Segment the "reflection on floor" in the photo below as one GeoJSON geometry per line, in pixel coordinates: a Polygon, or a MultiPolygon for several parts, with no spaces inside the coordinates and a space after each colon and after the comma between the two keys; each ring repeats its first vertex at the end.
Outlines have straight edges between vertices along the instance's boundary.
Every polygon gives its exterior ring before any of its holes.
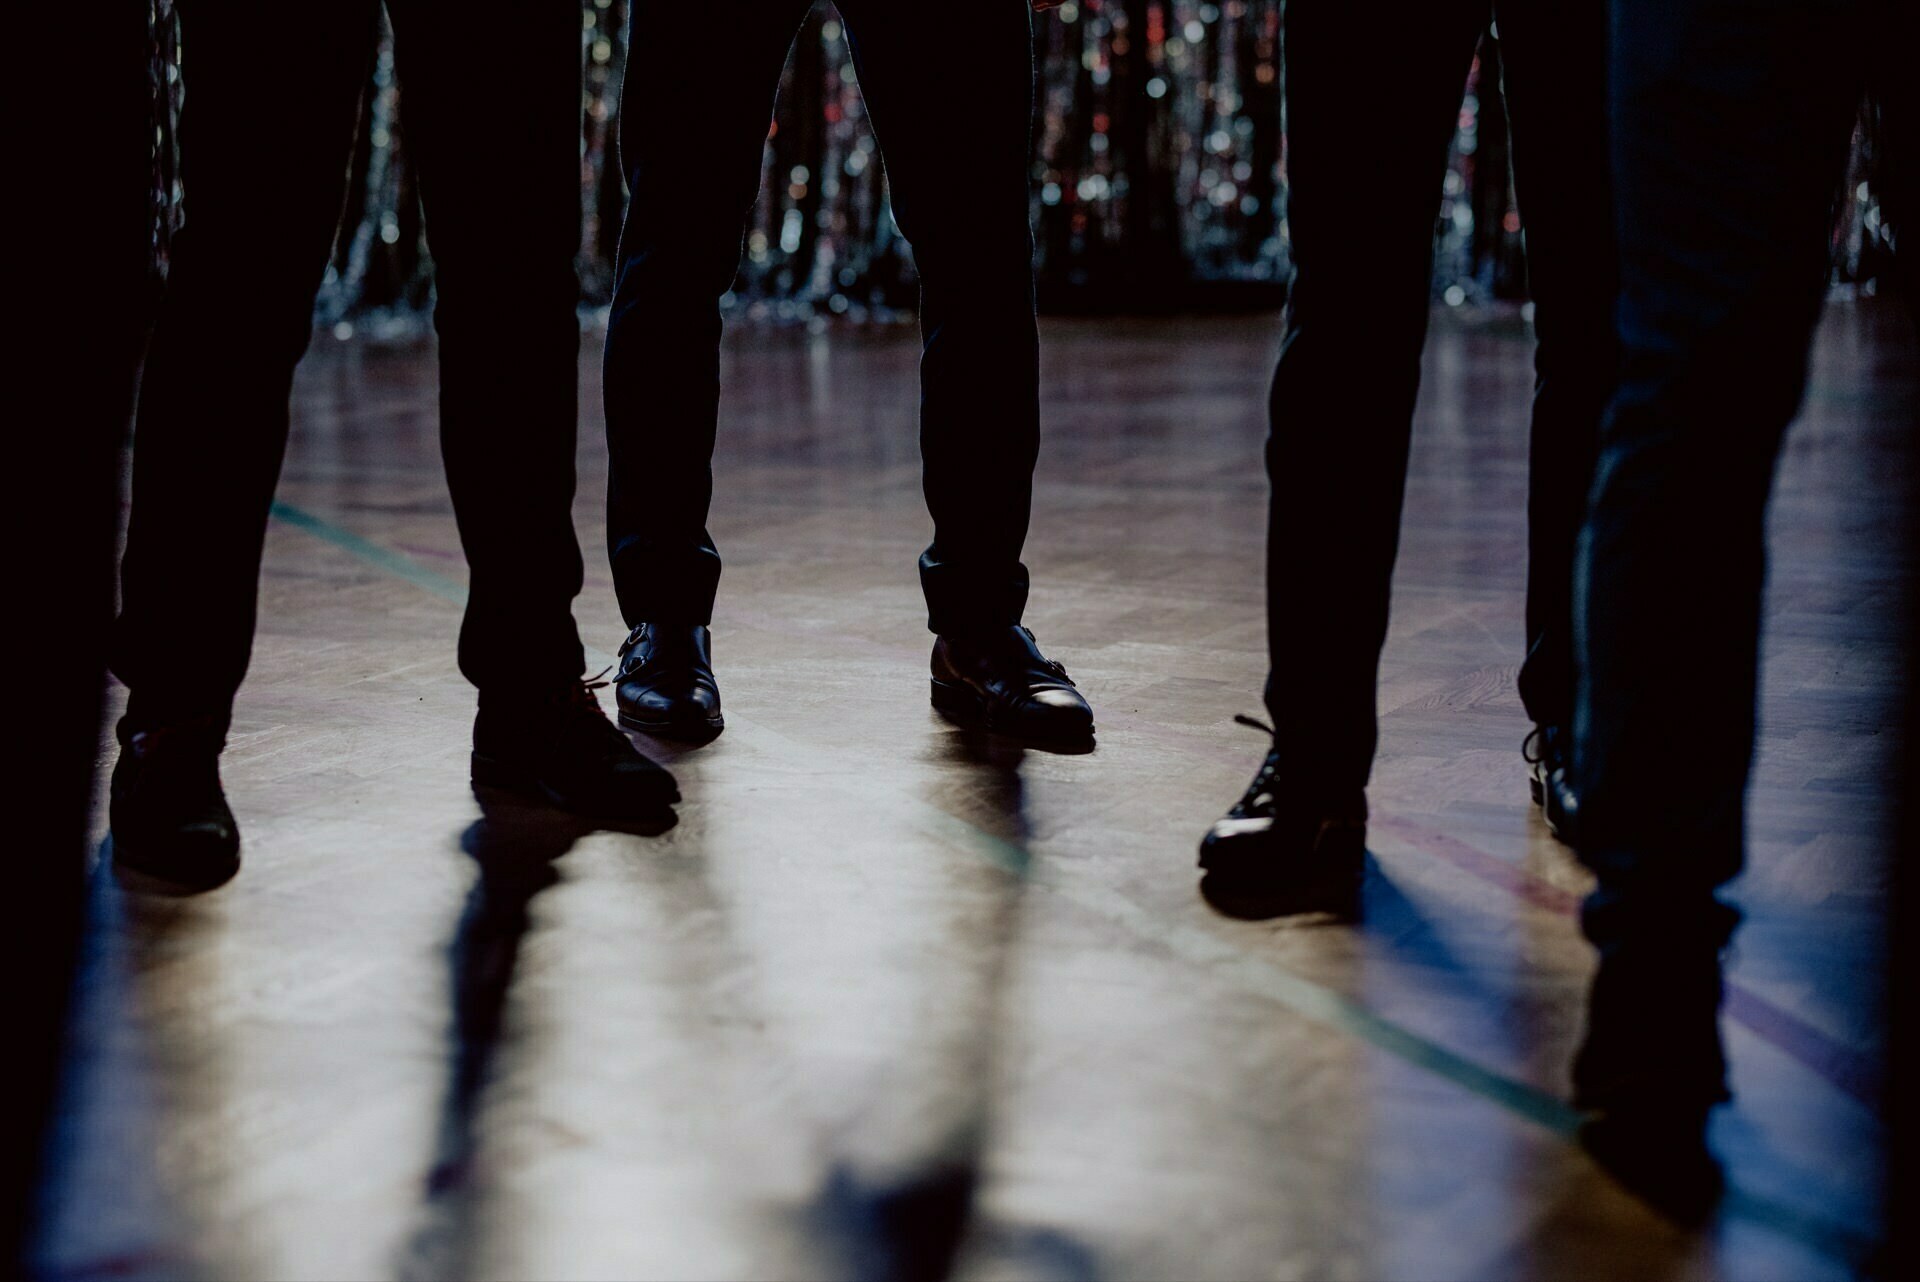
{"type": "MultiPolygon", "coordinates": [[[[1776,503],[1763,746],[1728,1023],[1738,1101],[1716,1124],[1736,1192],[1706,1230],[1671,1227],[1590,1165],[1560,1101],[1590,960],[1570,918],[1584,877],[1531,811],[1519,752],[1524,463],[1531,349],[1517,322],[1441,319],[1429,351],[1384,689],[1365,925],[1227,921],[1197,897],[1192,848],[1264,751],[1231,717],[1255,707],[1262,669],[1260,446],[1274,319],[1048,323],[1046,421],[1029,622],[1095,701],[1102,739],[1091,755],[1054,755],[960,733],[927,709],[911,333],[732,334],[713,526],[728,563],[714,636],[730,729],[708,747],[667,750],[687,800],[665,831],[601,831],[466,785],[469,698],[451,654],[464,570],[438,465],[430,353],[325,343],[299,373],[294,445],[269,546],[260,640],[226,764],[248,864],[232,886],[193,900],[136,893],[98,869],[62,1150],[42,1245],[53,1278],[830,1277],[1212,1278],[1839,1277],[1856,1272],[1879,1236],[1878,1003],[1900,544],[1895,503],[1917,380],[1892,312],[1854,304],[1829,315],[1776,503]]],[[[579,517],[590,573],[578,616],[602,659],[623,634],[600,558],[603,479],[593,338],[586,343],[579,517]]]]}

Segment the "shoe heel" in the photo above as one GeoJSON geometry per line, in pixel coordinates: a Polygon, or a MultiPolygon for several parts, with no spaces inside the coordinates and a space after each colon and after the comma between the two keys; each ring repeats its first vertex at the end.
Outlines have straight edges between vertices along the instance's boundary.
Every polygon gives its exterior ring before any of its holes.
{"type": "Polygon", "coordinates": [[[931,706],[957,720],[976,724],[984,722],[984,714],[981,702],[976,693],[966,685],[932,678],[930,682],[931,706]]]}
{"type": "Polygon", "coordinates": [[[1329,871],[1325,883],[1330,894],[1335,898],[1350,897],[1355,912],[1366,876],[1367,856],[1365,822],[1325,822],[1315,842],[1314,855],[1325,863],[1329,871]]]}

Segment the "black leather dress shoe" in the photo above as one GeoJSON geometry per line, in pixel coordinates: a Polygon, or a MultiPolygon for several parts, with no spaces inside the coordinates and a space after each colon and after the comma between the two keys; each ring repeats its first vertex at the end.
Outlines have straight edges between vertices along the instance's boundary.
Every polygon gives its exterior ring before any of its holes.
{"type": "Polygon", "coordinates": [[[116,733],[122,748],[110,784],[110,816],[115,864],[188,889],[209,890],[233,878],[240,866],[240,835],[219,779],[218,760],[224,744],[224,728],[210,718],[134,732],[123,722],[116,733]]]}
{"type": "Polygon", "coordinates": [[[1016,625],[976,637],[937,637],[930,660],[932,705],[951,720],[1000,734],[1038,742],[1071,745],[1091,743],[1095,732],[1092,709],[1061,665],[1043,656],[1030,630],[1016,625]]]}
{"type": "MultiPolygon", "coordinates": [[[[1328,912],[1347,917],[1358,916],[1364,875],[1367,808],[1363,791],[1340,796],[1290,792],[1277,748],[1270,751],[1240,800],[1208,831],[1199,849],[1199,866],[1205,871],[1201,892],[1216,908],[1233,916],[1259,918],[1309,912],[1328,912]]],[[[1273,730],[1250,717],[1236,717],[1236,721],[1272,735],[1273,730]]]]}
{"type": "Polygon", "coordinates": [[[1590,997],[1586,1034],[1573,1066],[1574,1104],[1591,1114],[1579,1133],[1584,1147],[1619,1181],[1661,1212],[1686,1224],[1700,1221],[1711,1211],[1724,1189],[1724,1174],[1705,1142],[1710,1110],[1730,1098],[1718,1021],[1722,990],[1719,938],[1732,911],[1715,905],[1698,915],[1712,924],[1703,939],[1698,924],[1690,925],[1693,941],[1684,945],[1673,933],[1605,945],[1590,997]]]}
{"type": "Polygon", "coordinates": [[[700,625],[662,625],[643,623],[634,628],[620,648],[616,693],[619,720],[625,726],[663,737],[701,741],[713,739],[724,727],[719,691],[712,668],[710,629],[700,625]]]}
{"type": "Polygon", "coordinates": [[[1551,834],[1562,841],[1572,845],[1578,814],[1578,799],[1569,777],[1570,730],[1563,725],[1548,724],[1534,727],[1522,744],[1522,754],[1530,768],[1529,788],[1534,803],[1542,808],[1543,818],[1551,834]]]}
{"type": "Polygon", "coordinates": [[[661,817],[680,796],[670,772],[640,754],[602,710],[590,682],[547,695],[496,699],[483,694],[474,729],[472,783],[536,796],[570,812],[594,818],[643,820],[661,817]]]}

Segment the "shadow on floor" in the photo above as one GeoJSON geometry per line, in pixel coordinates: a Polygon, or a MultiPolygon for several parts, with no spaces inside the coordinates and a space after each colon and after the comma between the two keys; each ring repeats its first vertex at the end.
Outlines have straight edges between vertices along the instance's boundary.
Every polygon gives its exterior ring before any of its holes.
{"type": "Polygon", "coordinates": [[[609,830],[654,837],[674,826],[671,811],[656,822],[609,824],[580,817],[488,788],[473,790],[482,814],[461,836],[460,848],[475,861],[479,873],[448,947],[452,1004],[446,1089],[441,1104],[435,1152],[427,1177],[420,1226],[404,1246],[399,1275],[409,1280],[473,1277],[478,1231],[475,1174],[481,1104],[502,1041],[503,1017],[520,953],[529,929],[531,901],[563,879],[557,864],[584,836],[609,830]]]}
{"type": "MultiPolygon", "coordinates": [[[[990,1262],[995,1271],[1046,1279],[1092,1279],[1098,1275],[1092,1252],[1059,1231],[993,1222],[979,1214],[984,1159],[991,1136],[991,1095],[1012,947],[1017,935],[1027,870],[1026,840],[1031,836],[1021,769],[1027,749],[1017,742],[982,731],[943,726],[930,758],[942,766],[930,803],[972,826],[988,839],[1017,849],[1021,858],[998,857],[967,871],[986,880],[963,892],[983,895],[983,945],[969,980],[968,1005],[976,1016],[967,1028],[954,1032],[934,1072],[960,1084],[957,1096],[926,1111],[947,1118],[944,1132],[911,1138],[905,1159],[897,1152],[878,1161],[853,1157],[865,1137],[851,1133],[805,1214],[808,1231],[837,1264],[837,1275],[859,1282],[938,1282],[964,1270],[969,1257],[990,1262]]],[[[896,1083],[903,1093],[922,1092],[937,1100],[941,1089],[923,1080],[896,1083]]]]}

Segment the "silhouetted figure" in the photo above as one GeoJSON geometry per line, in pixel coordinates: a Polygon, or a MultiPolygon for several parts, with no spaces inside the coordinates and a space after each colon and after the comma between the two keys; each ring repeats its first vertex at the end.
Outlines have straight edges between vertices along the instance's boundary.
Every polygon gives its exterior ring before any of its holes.
{"type": "Polygon", "coordinates": [[[1390,19],[1370,7],[1329,0],[1294,0],[1285,7],[1284,77],[1288,131],[1288,219],[1295,261],[1284,343],[1272,387],[1266,464],[1273,485],[1267,555],[1271,752],[1241,799],[1209,833],[1200,851],[1211,895],[1272,902],[1275,910],[1353,907],[1364,865],[1367,784],[1377,741],[1375,701],[1431,290],[1435,222],[1467,73],[1490,17],[1497,17],[1537,339],[1529,498],[1528,653],[1518,684],[1535,729],[1526,746],[1551,825],[1565,828],[1561,782],[1573,704],[1570,589],[1573,543],[1590,480],[1598,421],[1610,395],[1617,357],[1610,320],[1615,284],[1606,183],[1605,2],[1451,0],[1396,8],[1390,19]]]}
{"type": "MultiPolygon", "coordinates": [[[[319,6],[180,0],[186,98],[180,136],[186,210],[144,376],[137,422],[133,500],[112,666],[131,690],[112,793],[116,859],[185,884],[216,885],[237,871],[240,839],[216,767],[251,648],[264,530],[287,439],[290,377],[309,340],[314,300],[335,234],[360,107],[376,46],[379,0],[338,0],[319,6]]],[[[596,815],[655,811],[676,797],[672,779],[632,750],[579,682],[584,658],[570,609],[583,572],[571,518],[576,415],[581,55],[575,6],[487,0],[387,0],[404,94],[403,127],[416,163],[434,263],[441,378],[441,433],[447,477],[472,580],[458,661],[481,695],[475,731],[475,775],[596,815]]]]}
{"type": "MultiPolygon", "coordinates": [[[[1916,989],[1920,989],[1920,873],[1910,853],[1920,848],[1920,677],[1913,669],[1913,656],[1920,655],[1920,587],[1910,570],[1906,590],[1908,657],[1905,736],[1902,745],[1901,823],[1892,861],[1895,872],[1892,923],[1890,927],[1889,1045],[1892,1049],[1887,1081],[1910,1082],[1920,1062],[1920,1019],[1916,1019],[1916,989]]],[[[1920,332],[1920,90],[1909,70],[1910,51],[1920,46],[1920,5],[1882,5],[1889,23],[1877,45],[1876,90],[1881,111],[1882,173],[1877,176],[1888,220],[1905,239],[1895,267],[1910,315],[1920,332]]],[[[1889,1092],[1891,1150],[1889,1186],[1885,1204],[1890,1208],[1913,1206],[1920,1190],[1915,1104],[1904,1091],[1889,1092]]],[[[1889,1214],[1890,1276],[1906,1276],[1920,1268],[1920,1231],[1909,1216],[1889,1214]]],[[[1907,511],[1910,528],[1920,519],[1920,471],[1908,472],[1907,511]]]]}
{"type": "MultiPolygon", "coordinates": [[[[875,0],[839,0],[854,64],[884,152],[894,220],[912,245],[922,282],[921,442],[934,539],[919,564],[936,644],[932,665],[934,704],[949,715],[1008,734],[1042,740],[1090,740],[1093,714],[1062,668],[1045,657],[1021,622],[1029,587],[1022,555],[1039,441],[1038,356],[1028,215],[1033,59],[1028,0],[982,0],[968,6],[962,24],[942,5],[875,0]]],[[[720,300],[734,282],[746,220],[757,196],[773,100],[794,34],[812,0],[747,0],[690,6],[647,0],[636,4],[621,109],[621,148],[631,199],[621,237],[606,349],[606,416],[611,465],[607,531],[613,575],[627,625],[617,695],[623,722],[657,734],[708,739],[724,725],[708,632],[722,563],[706,524],[719,401],[720,300]],[[705,128],[686,128],[687,104],[703,104],[705,128]]]]}
{"type": "Polygon", "coordinates": [[[1873,0],[1613,0],[1612,142],[1621,261],[1622,380],[1606,422],[1590,514],[1581,536],[1576,595],[1580,672],[1574,765],[1581,810],[1576,849],[1599,879],[1581,921],[1600,955],[1584,1042],[1574,1067],[1576,1102],[1595,1111],[1587,1141],[1601,1159],[1657,1203],[1682,1214],[1700,1212],[1716,1197],[1721,1177],[1703,1142],[1708,1113],[1728,1095],[1718,1026],[1722,954],[1739,916],[1715,892],[1741,869],[1744,852],[1744,792],[1754,744],[1766,505],[1783,432],[1802,401],[1811,339],[1828,283],[1828,225],[1860,94],[1873,0]]]}
{"type": "Polygon", "coordinates": [[[6,1028],[8,1084],[0,1111],[0,1274],[14,1277],[30,1244],[44,1137],[55,1095],[84,900],[87,824],[99,738],[106,635],[113,611],[113,556],[119,516],[118,469],[152,294],[151,104],[146,0],[110,0],[89,9],[82,25],[64,5],[33,5],[9,15],[9,202],[17,235],[9,240],[8,468],[9,618],[42,620],[47,626],[7,628],[7,668],[20,675],[7,699],[15,727],[6,756],[10,784],[8,894],[0,1027],[6,1028]],[[78,86],[73,50],[85,47],[84,89],[78,86]]]}

